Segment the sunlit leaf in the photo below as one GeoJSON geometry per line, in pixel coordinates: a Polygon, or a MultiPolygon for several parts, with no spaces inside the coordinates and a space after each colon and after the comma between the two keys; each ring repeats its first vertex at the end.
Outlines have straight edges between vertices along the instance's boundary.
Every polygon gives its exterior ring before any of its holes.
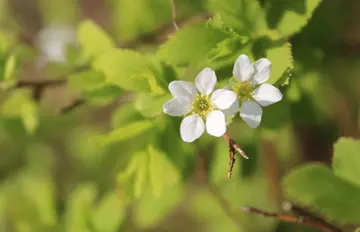
{"type": "Polygon", "coordinates": [[[360,209],[358,205],[360,201],[360,188],[335,175],[329,168],[319,164],[313,164],[309,165],[306,165],[295,170],[286,176],[283,182],[283,186],[285,195],[288,199],[303,206],[307,207],[313,212],[319,214],[332,221],[340,223],[353,224],[359,224],[360,222],[359,214],[360,216],[360,209]]]}
{"type": "Polygon", "coordinates": [[[333,168],[336,175],[349,181],[356,185],[360,188],[360,141],[350,138],[340,138],[334,146],[333,168]]]}
{"type": "Polygon", "coordinates": [[[77,37],[78,41],[80,45],[84,56],[88,58],[92,58],[97,56],[113,48],[115,48],[115,44],[113,40],[107,35],[105,31],[93,22],[89,20],[81,22],[78,28],[77,37]]]}
{"type": "Polygon", "coordinates": [[[269,79],[267,83],[280,85],[287,84],[290,76],[290,71],[292,70],[293,66],[293,60],[291,48],[291,44],[286,42],[280,46],[274,47],[275,48],[270,48],[267,52],[267,57],[272,63],[270,78],[269,79]]]}

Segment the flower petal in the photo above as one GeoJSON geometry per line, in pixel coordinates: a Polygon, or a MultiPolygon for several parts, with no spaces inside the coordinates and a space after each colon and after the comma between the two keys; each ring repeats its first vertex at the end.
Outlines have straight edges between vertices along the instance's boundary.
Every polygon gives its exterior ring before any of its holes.
{"type": "Polygon", "coordinates": [[[269,78],[271,70],[271,63],[268,59],[264,58],[260,58],[262,59],[257,60],[253,65],[255,69],[255,73],[253,77],[252,83],[255,85],[261,84],[267,81],[269,78]]]}
{"type": "Polygon", "coordinates": [[[191,115],[184,118],[181,123],[180,130],[181,138],[186,142],[192,142],[199,138],[204,132],[205,130],[205,126],[202,118],[196,115],[191,115]]]}
{"type": "Polygon", "coordinates": [[[279,89],[270,84],[264,83],[256,89],[255,90],[253,94],[254,99],[261,105],[263,106],[267,106],[275,103],[281,100],[283,96],[279,89]]]}
{"type": "Polygon", "coordinates": [[[249,80],[252,76],[254,74],[255,70],[248,57],[249,56],[242,54],[244,55],[240,55],[236,61],[233,70],[233,74],[235,78],[239,81],[245,81],[249,80]]]}
{"type": "Polygon", "coordinates": [[[197,93],[195,86],[193,83],[186,81],[172,81],[169,85],[169,89],[174,98],[183,97],[189,98],[190,102],[196,97],[197,93]]]}
{"type": "Polygon", "coordinates": [[[178,98],[174,98],[168,101],[163,105],[163,109],[164,113],[169,115],[172,116],[179,116],[183,115],[188,112],[191,108],[191,104],[187,97],[180,97],[178,98]]]}
{"type": "Polygon", "coordinates": [[[261,121],[262,113],[262,108],[256,103],[252,101],[247,101],[242,104],[240,114],[241,118],[252,128],[254,128],[258,127],[261,121]]]}
{"type": "Polygon", "coordinates": [[[209,134],[216,137],[219,137],[225,134],[226,130],[226,125],[225,116],[222,111],[215,110],[211,112],[210,112],[207,117],[206,120],[206,129],[209,134]]]}
{"type": "Polygon", "coordinates": [[[238,99],[237,98],[234,102],[229,108],[222,111],[225,115],[226,116],[232,116],[236,114],[239,110],[240,106],[240,103],[238,99]]]}
{"type": "Polygon", "coordinates": [[[215,71],[207,67],[206,67],[199,73],[195,80],[195,84],[198,90],[203,94],[208,95],[212,92],[217,81],[215,71]]]}
{"type": "Polygon", "coordinates": [[[237,96],[235,92],[229,90],[223,89],[219,89],[214,91],[211,97],[211,99],[213,103],[217,108],[222,109],[228,109],[234,102],[237,98],[237,96]]]}

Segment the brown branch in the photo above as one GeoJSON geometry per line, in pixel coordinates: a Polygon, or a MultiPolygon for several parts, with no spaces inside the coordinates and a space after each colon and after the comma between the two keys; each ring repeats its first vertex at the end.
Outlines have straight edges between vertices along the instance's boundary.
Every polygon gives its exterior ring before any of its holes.
{"type": "Polygon", "coordinates": [[[235,156],[236,150],[243,158],[248,159],[250,158],[245,154],[245,153],[236,143],[229,135],[225,133],[224,135],[224,139],[227,141],[229,148],[229,162],[228,175],[228,179],[230,180],[232,176],[232,172],[236,159],[235,161],[235,156]]]}
{"type": "Polygon", "coordinates": [[[324,232],[341,232],[343,231],[339,229],[332,226],[331,227],[327,224],[312,218],[304,216],[295,216],[284,214],[269,212],[264,211],[260,209],[258,209],[253,207],[245,206],[241,208],[244,212],[261,215],[265,217],[270,217],[275,218],[282,221],[295,224],[301,224],[310,227],[318,229],[324,232]]]}
{"type": "Polygon", "coordinates": [[[56,113],[60,115],[69,113],[78,107],[83,105],[87,102],[83,99],[77,99],[75,100],[69,105],[60,109],[61,110],[57,110],[59,111],[56,113]]]}
{"type": "Polygon", "coordinates": [[[179,29],[178,26],[176,22],[176,6],[174,0],[169,0],[170,4],[171,4],[172,12],[172,23],[175,30],[176,31],[180,30],[179,29]]]}

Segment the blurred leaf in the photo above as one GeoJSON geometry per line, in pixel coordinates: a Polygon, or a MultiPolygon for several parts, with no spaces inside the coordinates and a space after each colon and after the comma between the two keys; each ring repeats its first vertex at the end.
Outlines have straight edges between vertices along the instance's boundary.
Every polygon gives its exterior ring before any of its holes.
{"type": "MultiPolygon", "coordinates": [[[[299,31],[306,25],[308,21],[311,17],[314,11],[321,2],[323,0],[304,0],[300,1],[282,0],[272,1],[272,5],[270,7],[270,11],[272,7],[273,8],[280,8],[280,9],[273,9],[276,11],[280,11],[281,14],[281,5],[287,7],[283,10],[281,19],[277,26],[278,30],[285,36],[288,37],[299,31]]],[[[279,16],[271,15],[271,17],[277,17],[279,16]]]]}
{"type": "Polygon", "coordinates": [[[68,83],[71,88],[77,89],[83,91],[90,91],[98,88],[103,85],[104,85],[105,81],[105,77],[103,73],[92,70],[86,70],[88,71],[79,72],[71,74],[68,78],[68,83]]]}
{"type": "Polygon", "coordinates": [[[113,19],[112,19],[115,24],[116,30],[118,34],[118,38],[122,40],[130,40],[136,37],[146,33],[154,31],[157,28],[164,25],[165,23],[170,22],[171,16],[171,9],[170,5],[168,1],[158,0],[135,0],[131,1],[121,0],[112,1],[112,10],[114,11],[112,15],[113,19]]]}
{"type": "Polygon", "coordinates": [[[134,191],[134,197],[137,198],[141,197],[143,194],[144,190],[146,187],[148,176],[148,156],[147,152],[144,151],[137,154],[136,159],[136,170],[135,174],[134,191]]]}
{"type": "Polygon", "coordinates": [[[1,83],[1,86],[6,88],[6,89],[11,87],[15,85],[16,83],[15,72],[16,74],[16,68],[17,64],[16,63],[17,61],[15,55],[10,55],[7,60],[5,64],[4,75],[4,82],[1,83]]]}
{"type": "Polygon", "coordinates": [[[152,61],[147,57],[141,54],[134,51],[128,50],[114,49],[102,54],[94,61],[93,65],[95,69],[100,71],[104,73],[106,77],[106,81],[109,83],[112,83],[120,87],[131,91],[144,92],[159,92],[157,81],[154,75],[152,68],[152,61]]]}
{"type": "Polygon", "coordinates": [[[186,26],[177,33],[171,36],[167,42],[161,46],[158,51],[157,56],[161,59],[170,64],[176,65],[180,65],[191,64],[191,66],[195,66],[200,63],[205,61],[211,49],[215,48],[219,42],[225,39],[228,35],[223,31],[217,28],[207,28],[203,23],[200,23],[189,26],[186,26]]]}
{"type": "Polygon", "coordinates": [[[78,28],[77,37],[79,43],[81,47],[84,56],[89,58],[93,58],[111,49],[116,47],[114,42],[106,33],[106,32],[92,21],[86,20],[81,22],[78,28]]]}
{"type": "Polygon", "coordinates": [[[360,141],[350,138],[346,138],[342,137],[335,143],[334,147],[333,168],[336,175],[349,181],[356,185],[360,188],[360,141]]]}
{"type": "Polygon", "coordinates": [[[111,84],[103,84],[105,85],[100,85],[99,88],[87,91],[84,92],[84,98],[88,100],[89,103],[102,104],[108,104],[117,99],[124,93],[123,89],[115,85],[111,84]]]}
{"type": "Polygon", "coordinates": [[[76,187],[73,191],[68,198],[66,205],[65,222],[66,232],[74,232],[83,231],[85,232],[90,231],[89,228],[91,221],[92,206],[97,194],[97,191],[95,186],[91,184],[83,184],[76,187]]]}
{"type": "Polygon", "coordinates": [[[9,94],[2,106],[1,111],[3,115],[11,117],[20,117],[23,113],[22,105],[26,104],[31,98],[31,90],[25,89],[17,89],[9,94]]]}
{"type": "Polygon", "coordinates": [[[140,198],[137,202],[134,207],[134,221],[138,227],[142,228],[142,229],[154,227],[167,217],[176,206],[180,203],[183,198],[184,194],[184,190],[182,185],[174,185],[170,187],[172,188],[167,188],[165,193],[160,198],[156,198],[150,193],[151,189],[148,189],[150,194],[144,194],[144,196],[140,198]]]}
{"type": "Polygon", "coordinates": [[[219,13],[224,24],[232,28],[240,34],[248,36],[253,36],[257,33],[267,28],[264,13],[261,7],[257,1],[237,0],[209,0],[209,9],[213,14],[219,13]]]}
{"type": "Polygon", "coordinates": [[[322,165],[316,164],[312,164],[310,165],[306,165],[295,170],[288,174],[283,181],[283,186],[285,195],[289,200],[309,208],[312,212],[324,215],[324,217],[332,221],[345,224],[360,224],[360,208],[357,206],[360,201],[360,188],[338,177],[328,168],[322,165]]]}
{"type": "Polygon", "coordinates": [[[291,44],[287,42],[280,46],[272,48],[270,48],[267,52],[267,57],[272,63],[271,73],[269,79],[267,83],[280,85],[287,84],[289,79],[290,75],[289,71],[293,68],[293,60],[291,48],[291,44]]]}
{"type": "Polygon", "coordinates": [[[137,111],[133,103],[128,103],[130,104],[123,104],[121,105],[113,112],[112,117],[112,127],[115,128],[121,127],[125,124],[132,122],[137,121],[143,118],[141,116],[137,111]]]}
{"type": "Polygon", "coordinates": [[[110,191],[103,197],[98,205],[95,209],[93,215],[93,222],[95,230],[100,232],[117,232],[121,224],[125,218],[125,205],[113,191],[110,191]]]}
{"type": "Polygon", "coordinates": [[[180,179],[180,175],[178,170],[164,153],[160,151],[152,145],[148,145],[149,161],[149,173],[150,181],[155,198],[160,198],[163,194],[164,190],[176,184],[180,179]]]}
{"type": "Polygon", "coordinates": [[[138,110],[143,116],[148,117],[152,117],[157,116],[163,114],[163,104],[170,99],[171,99],[171,95],[167,94],[162,96],[148,96],[148,94],[140,94],[136,97],[135,106],[136,110],[138,110]]]}
{"type": "Polygon", "coordinates": [[[154,127],[154,122],[149,120],[144,120],[140,121],[134,122],[121,127],[114,130],[108,134],[101,137],[101,143],[104,145],[110,144],[116,142],[118,142],[133,138],[149,130],[154,127]]]}
{"type": "Polygon", "coordinates": [[[32,101],[27,101],[21,106],[22,108],[22,119],[24,126],[26,130],[29,134],[33,134],[38,127],[39,123],[38,107],[36,103],[32,101]]]}

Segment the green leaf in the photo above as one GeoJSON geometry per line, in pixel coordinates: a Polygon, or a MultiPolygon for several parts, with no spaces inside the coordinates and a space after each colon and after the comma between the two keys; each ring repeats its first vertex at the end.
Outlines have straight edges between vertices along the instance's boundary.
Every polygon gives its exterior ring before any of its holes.
{"type": "Polygon", "coordinates": [[[4,77],[4,81],[5,82],[1,83],[2,87],[9,88],[15,85],[16,83],[15,75],[16,69],[17,64],[16,63],[17,61],[15,55],[11,55],[7,60],[5,64],[4,77]]]}
{"type": "Polygon", "coordinates": [[[130,122],[134,122],[142,119],[141,115],[137,112],[133,103],[128,103],[130,104],[123,104],[121,105],[113,112],[112,117],[112,127],[115,128],[121,127],[125,124],[130,122]]]}
{"type": "Polygon", "coordinates": [[[149,171],[150,181],[155,198],[158,198],[163,195],[164,190],[179,182],[180,178],[180,174],[178,170],[166,155],[153,145],[149,145],[148,148],[149,158],[150,156],[149,165],[149,171]]]}
{"type": "Polygon", "coordinates": [[[356,185],[360,188],[360,141],[350,138],[341,138],[334,144],[334,152],[333,165],[334,173],[338,176],[356,185]]]}
{"type": "Polygon", "coordinates": [[[98,104],[98,103],[103,104],[108,104],[120,97],[124,92],[123,89],[122,89],[115,85],[111,84],[106,84],[99,86],[99,88],[84,92],[84,97],[88,102],[98,104]]]}
{"type": "Polygon", "coordinates": [[[119,198],[115,192],[111,191],[106,194],[101,200],[99,204],[94,211],[93,216],[93,224],[96,231],[110,232],[114,232],[118,231],[119,227],[125,219],[125,204],[119,198]]]}
{"type": "Polygon", "coordinates": [[[324,215],[324,217],[332,221],[345,224],[360,224],[360,210],[359,206],[360,198],[360,188],[359,188],[337,176],[328,168],[322,165],[316,164],[312,164],[310,165],[306,165],[295,170],[288,174],[283,181],[283,187],[285,195],[288,199],[303,206],[308,207],[312,212],[324,215]]]}
{"type": "Polygon", "coordinates": [[[22,117],[22,121],[26,130],[29,134],[33,134],[38,127],[39,123],[38,106],[36,103],[31,100],[30,100],[26,102],[21,106],[22,111],[21,114],[22,117]]]}
{"type": "Polygon", "coordinates": [[[215,48],[217,44],[228,37],[228,34],[220,29],[216,28],[205,27],[204,23],[200,23],[194,25],[188,26],[182,29],[177,33],[171,36],[169,40],[163,45],[162,45],[158,51],[157,56],[161,59],[170,64],[177,65],[182,65],[191,64],[193,67],[205,61],[211,49],[215,48]]]}
{"type": "Polygon", "coordinates": [[[134,197],[136,198],[140,198],[143,194],[146,187],[148,176],[148,165],[149,167],[148,160],[148,155],[146,151],[142,152],[139,152],[136,157],[136,167],[134,187],[134,197]]]}
{"type": "Polygon", "coordinates": [[[17,89],[17,90],[10,93],[8,97],[5,101],[2,106],[1,111],[4,116],[13,117],[19,117],[23,114],[22,105],[26,104],[31,98],[31,91],[27,89],[17,89]]]}
{"type": "Polygon", "coordinates": [[[135,106],[136,110],[138,110],[143,116],[148,117],[152,117],[160,115],[164,114],[163,113],[163,104],[167,101],[171,99],[170,93],[162,96],[150,96],[147,94],[141,94],[136,97],[135,106]]]}
{"type": "Polygon", "coordinates": [[[98,88],[105,84],[105,79],[106,79],[103,73],[92,70],[86,70],[86,71],[74,73],[69,76],[68,79],[68,83],[71,88],[77,89],[83,91],[90,91],[98,88]]]}
{"type": "Polygon", "coordinates": [[[154,122],[149,120],[142,120],[144,121],[139,121],[131,123],[128,124],[122,127],[116,129],[110,133],[100,138],[101,144],[106,145],[116,142],[118,142],[130,139],[142,134],[148,131],[152,128],[154,127],[154,122]]]}
{"type": "Polygon", "coordinates": [[[114,41],[107,35],[105,31],[93,22],[89,20],[84,20],[86,21],[81,22],[78,28],[77,35],[77,39],[82,49],[83,55],[88,58],[92,58],[97,56],[111,49],[116,47],[114,41]]]}
{"type": "Polygon", "coordinates": [[[160,92],[156,77],[153,71],[153,65],[151,60],[146,56],[134,51],[118,49],[114,49],[110,51],[100,55],[93,63],[93,67],[97,70],[103,72],[106,77],[106,81],[128,90],[138,92],[160,92]]]}
{"type": "Polygon", "coordinates": [[[281,85],[287,84],[290,76],[290,72],[293,68],[293,60],[291,48],[291,44],[287,42],[280,46],[274,47],[267,50],[267,57],[272,63],[271,73],[269,78],[268,83],[272,84],[281,85]]]}
{"type": "Polygon", "coordinates": [[[223,22],[227,26],[233,28],[237,32],[242,35],[249,36],[255,36],[259,32],[267,28],[266,24],[265,15],[261,7],[257,1],[239,0],[209,0],[209,10],[214,14],[219,13],[223,22]]]}
{"type": "Polygon", "coordinates": [[[182,185],[178,184],[166,189],[166,193],[159,198],[154,198],[154,196],[150,193],[151,189],[143,195],[137,202],[134,207],[134,221],[137,227],[144,229],[152,228],[152,227],[157,225],[177,207],[183,198],[185,193],[184,189],[182,185]]]}
{"type": "Polygon", "coordinates": [[[91,219],[91,213],[93,209],[93,204],[95,200],[97,193],[96,187],[91,184],[83,184],[78,186],[73,190],[68,198],[66,205],[65,221],[65,225],[66,231],[71,232],[86,231],[90,225],[91,219]]]}
{"type": "MultiPolygon", "coordinates": [[[[288,9],[295,8],[294,10],[286,10],[283,15],[283,16],[277,27],[280,32],[286,37],[290,36],[299,31],[306,25],[308,21],[311,17],[314,11],[321,2],[323,0],[305,0],[300,2],[304,2],[304,5],[300,6],[299,5],[298,1],[293,1],[289,0],[291,1],[287,1],[286,6],[287,4],[288,9]]],[[[275,2],[274,3],[274,7],[279,7],[279,3],[275,2]]]]}

